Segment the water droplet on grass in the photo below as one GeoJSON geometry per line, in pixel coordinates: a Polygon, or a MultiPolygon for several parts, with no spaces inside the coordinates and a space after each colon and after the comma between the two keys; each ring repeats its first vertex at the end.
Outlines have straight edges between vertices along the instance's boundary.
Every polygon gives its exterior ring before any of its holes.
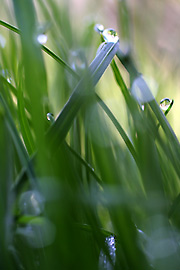
{"type": "Polygon", "coordinates": [[[105,243],[107,246],[109,252],[110,258],[111,256],[112,264],[108,258],[108,256],[101,250],[99,258],[99,266],[100,270],[110,270],[114,269],[113,265],[115,265],[116,255],[115,239],[114,236],[109,236],[111,237],[106,237],[105,243]]]}
{"type": "Polygon", "coordinates": [[[104,26],[101,24],[96,24],[94,28],[95,31],[99,33],[102,33],[104,30],[104,26]]]}
{"type": "Polygon", "coordinates": [[[160,108],[165,111],[168,109],[172,102],[172,100],[168,98],[163,98],[160,102],[160,108]]]}
{"type": "Polygon", "coordinates": [[[22,214],[28,215],[32,215],[36,216],[41,214],[44,210],[44,199],[41,194],[37,191],[29,191],[22,193],[22,194],[19,201],[19,207],[22,214]]]}
{"type": "Polygon", "coordinates": [[[47,120],[53,122],[54,122],[54,115],[51,113],[47,113],[47,120]]]}
{"type": "Polygon", "coordinates": [[[119,38],[116,31],[114,29],[108,28],[109,29],[105,29],[102,33],[103,37],[106,43],[107,42],[111,42],[115,43],[119,41],[119,38]]]}
{"type": "Polygon", "coordinates": [[[39,34],[37,37],[37,39],[38,43],[43,44],[45,44],[46,43],[48,38],[47,39],[47,35],[43,34],[39,34]]]}
{"type": "Polygon", "coordinates": [[[24,227],[18,227],[16,231],[16,235],[20,237],[25,240],[28,245],[33,248],[42,248],[50,245],[54,242],[56,230],[54,225],[51,221],[46,218],[42,217],[36,217],[29,221],[29,223],[24,227]]]}

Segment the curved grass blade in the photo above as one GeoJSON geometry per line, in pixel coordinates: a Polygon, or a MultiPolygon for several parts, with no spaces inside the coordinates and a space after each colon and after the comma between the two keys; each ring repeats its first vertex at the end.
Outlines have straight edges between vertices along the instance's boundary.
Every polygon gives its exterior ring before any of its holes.
{"type": "Polygon", "coordinates": [[[100,52],[95,58],[90,65],[89,68],[84,76],[80,81],[74,90],[68,101],[65,105],[63,109],[60,113],[55,122],[52,126],[48,133],[48,140],[52,147],[56,148],[59,143],[64,139],[72,124],[72,122],[77,114],[80,108],[84,103],[88,97],[92,93],[91,89],[95,86],[100,78],[103,74],[106,69],[111,62],[119,46],[119,42],[115,43],[107,43],[100,52]]]}
{"type": "MultiPolygon", "coordinates": [[[[97,232],[99,230],[104,236],[105,237],[109,237],[113,236],[115,238],[116,242],[117,242],[121,243],[120,242],[118,238],[117,235],[116,235],[113,233],[109,231],[102,228],[97,228],[97,232]]],[[[94,228],[91,228],[93,227],[87,224],[75,224],[75,228],[76,226],[77,228],[88,232],[92,232],[94,228]]]]}
{"type": "Polygon", "coordinates": [[[134,147],[124,130],[121,126],[120,124],[110,110],[107,106],[97,94],[96,97],[99,103],[102,108],[106,113],[111,120],[121,136],[130,152],[132,155],[137,165],[139,164],[139,163],[136,151],[135,151],[134,147]]]}
{"type": "Polygon", "coordinates": [[[99,177],[94,171],[94,170],[90,164],[86,162],[87,161],[83,159],[80,154],[79,154],[71,147],[67,144],[66,145],[69,150],[81,163],[81,164],[85,166],[89,173],[91,173],[91,174],[97,181],[100,185],[102,185],[102,181],[99,177]]]}
{"type": "Polygon", "coordinates": [[[155,99],[151,101],[150,100],[149,104],[152,110],[156,116],[165,133],[169,139],[174,145],[174,147],[178,147],[177,149],[178,151],[179,157],[180,159],[180,147],[179,142],[173,130],[165,116],[161,110],[159,106],[159,105],[155,99]]]}
{"type": "Polygon", "coordinates": [[[135,110],[137,113],[138,109],[138,106],[135,101],[132,97],[122,77],[115,61],[114,59],[111,64],[111,65],[114,75],[115,78],[117,83],[121,89],[123,95],[127,105],[133,117],[135,110]]]}

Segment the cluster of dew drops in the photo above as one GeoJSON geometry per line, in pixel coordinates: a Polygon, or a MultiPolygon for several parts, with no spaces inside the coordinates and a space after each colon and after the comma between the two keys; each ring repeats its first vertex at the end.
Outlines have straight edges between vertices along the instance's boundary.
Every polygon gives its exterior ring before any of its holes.
{"type": "Polygon", "coordinates": [[[104,29],[104,26],[101,24],[96,24],[94,28],[96,32],[100,34],[100,36],[101,34],[105,42],[109,42],[116,43],[119,41],[119,38],[116,31],[114,29],[110,28],[104,29]]]}

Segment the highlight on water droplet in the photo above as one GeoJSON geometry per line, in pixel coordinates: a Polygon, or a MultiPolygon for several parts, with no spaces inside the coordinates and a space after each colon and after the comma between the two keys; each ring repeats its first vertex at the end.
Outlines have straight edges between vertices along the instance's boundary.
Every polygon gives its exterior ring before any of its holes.
{"type": "Polygon", "coordinates": [[[42,44],[42,45],[46,43],[48,38],[47,35],[43,34],[39,34],[37,37],[37,39],[38,43],[42,44]]]}
{"type": "Polygon", "coordinates": [[[15,83],[10,74],[8,70],[6,69],[2,69],[1,71],[0,69],[0,74],[6,79],[8,83],[15,84],[15,83]]]}
{"type": "Polygon", "coordinates": [[[52,113],[47,113],[47,120],[53,122],[55,121],[54,116],[52,113]]]}
{"type": "Polygon", "coordinates": [[[165,111],[168,109],[171,104],[172,104],[173,100],[172,100],[168,98],[163,98],[160,102],[160,108],[165,111]]]}
{"type": "Polygon", "coordinates": [[[115,30],[111,28],[109,28],[105,29],[102,33],[103,37],[106,43],[107,42],[111,42],[115,43],[119,41],[119,38],[116,31],[115,30]]]}
{"type": "Polygon", "coordinates": [[[27,215],[32,215],[37,216],[43,213],[44,209],[44,205],[45,201],[44,198],[38,191],[30,190],[31,191],[27,191],[21,194],[19,201],[19,208],[21,213],[27,215]]]}
{"type": "Polygon", "coordinates": [[[94,30],[98,33],[102,33],[104,30],[104,26],[101,24],[96,24],[94,28],[94,30]]]}
{"type": "Polygon", "coordinates": [[[105,243],[108,249],[109,254],[112,261],[110,262],[109,258],[108,257],[103,251],[104,250],[101,250],[99,258],[99,269],[102,270],[110,270],[114,269],[114,267],[116,259],[116,253],[115,240],[114,236],[108,236],[110,237],[106,237],[105,243]]]}

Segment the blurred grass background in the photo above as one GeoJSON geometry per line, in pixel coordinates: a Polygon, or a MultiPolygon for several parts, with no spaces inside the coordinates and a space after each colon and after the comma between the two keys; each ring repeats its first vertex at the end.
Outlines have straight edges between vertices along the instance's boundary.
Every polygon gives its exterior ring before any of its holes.
{"type": "MultiPolygon", "coordinates": [[[[52,136],[45,136],[53,122],[47,120],[47,113],[52,113],[56,118],[76,86],[79,79],[86,75],[86,68],[94,58],[101,39],[94,30],[95,23],[101,23],[106,27],[111,27],[117,30],[120,41],[120,48],[125,52],[130,48],[137,67],[147,81],[158,103],[165,97],[175,100],[167,118],[178,139],[180,137],[179,110],[179,38],[178,34],[180,6],[179,1],[109,1],[54,1],[46,0],[31,1],[10,0],[1,2],[0,19],[17,27],[22,31],[20,36],[0,25],[0,138],[0,194],[0,242],[0,269],[140,269],[179,270],[180,233],[179,204],[179,144],[163,118],[159,116],[156,104],[149,102],[143,112],[128,90],[131,86],[128,72],[116,57],[111,67],[106,70],[95,89],[101,100],[92,92],[87,99],[82,99],[80,111],[74,110],[73,123],[67,123],[68,133],[65,140],[61,139],[51,142],[52,136]],[[59,63],[43,52],[36,39],[41,34],[45,34],[47,38],[46,46],[65,61],[70,68],[59,63]],[[106,245],[109,236],[114,236],[116,256],[114,252],[114,244],[106,245]],[[124,138],[122,128],[129,138],[129,145],[124,138]],[[160,121],[163,128],[157,128],[160,121]]],[[[89,90],[91,84],[82,84],[85,90],[89,90]]],[[[57,130],[62,128],[56,125],[57,130]]]]}

